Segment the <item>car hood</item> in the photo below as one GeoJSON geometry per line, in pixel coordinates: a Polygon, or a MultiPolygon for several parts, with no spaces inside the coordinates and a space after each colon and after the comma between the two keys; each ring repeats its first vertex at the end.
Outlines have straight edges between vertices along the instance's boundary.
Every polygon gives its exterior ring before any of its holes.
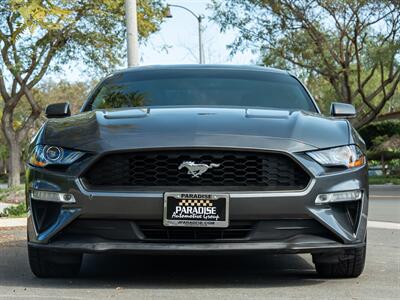
{"type": "Polygon", "coordinates": [[[265,109],[223,108],[202,108],[202,107],[168,108],[101,110],[88,112],[61,119],[51,119],[46,122],[40,135],[40,143],[95,152],[143,148],[210,147],[252,148],[294,152],[333,147],[349,143],[349,126],[346,120],[337,120],[306,112],[265,109]]]}

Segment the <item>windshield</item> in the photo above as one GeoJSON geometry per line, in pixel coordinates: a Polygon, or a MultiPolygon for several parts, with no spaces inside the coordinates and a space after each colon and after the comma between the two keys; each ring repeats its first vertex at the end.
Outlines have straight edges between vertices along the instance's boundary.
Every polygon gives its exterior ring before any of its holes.
{"type": "Polygon", "coordinates": [[[175,72],[169,70],[168,74],[156,74],[146,76],[116,77],[104,82],[88,105],[88,109],[106,109],[136,107],[167,106],[229,106],[252,107],[262,107],[278,109],[301,110],[316,112],[314,104],[301,84],[294,77],[284,74],[277,74],[270,72],[230,72],[218,74],[220,72],[175,72]]]}

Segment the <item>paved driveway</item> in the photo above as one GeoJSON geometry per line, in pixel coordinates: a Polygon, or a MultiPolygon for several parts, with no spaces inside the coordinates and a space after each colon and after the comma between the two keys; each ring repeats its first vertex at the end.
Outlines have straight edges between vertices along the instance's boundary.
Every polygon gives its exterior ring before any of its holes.
{"type": "Polygon", "coordinates": [[[385,194],[379,194],[374,189],[372,195],[389,196],[393,197],[371,197],[370,220],[383,222],[383,228],[369,228],[366,268],[362,276],[356,279],[341,279],[325,280],[317,277],[309,255],[271,255],[243,256],[137,256],[116,255],[114,256],[90,255],[85,256],[81,277],[72,280],[58,279],[37,279],[30,273],[27,261],[24,228],[11,228],[0,230],[0,299],[151,299],[155,298],[170,299],[399,299],[400,291],[400,229],[395,226],[385,226],[399,220],[400,194],[395,191],[389,192],[385,189],[385,194]]]}

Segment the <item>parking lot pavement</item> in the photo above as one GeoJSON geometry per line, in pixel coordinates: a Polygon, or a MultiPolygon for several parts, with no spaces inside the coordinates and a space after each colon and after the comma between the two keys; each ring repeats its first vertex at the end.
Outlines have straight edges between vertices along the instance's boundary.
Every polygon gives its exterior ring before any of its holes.
{"type": "Polygon", "coordinates": [[[400,186],[390,185],[381,185],[379,186],[372,186],[370,189],[369,216],[369,220],[391,222],[400,223],[400,186]]]}
{"type": "Polygon", "coordinates": [[[151,299],[155,298],[172,299],[285,299],[397,299],[400,292],[399,270],[400,266],[400,230],[374,229],[369,230],[366,270],[361,277],[354,279],[339,279],[327,280],[318,278],[315,272],[309,255],[272,255],[238,256],[137,256],[117,255],[113,256],[89,255],[85,257],[81,277],[73,279],[37,279],[30,273],[27,260],[25,233],[23,228],[14,228],[1,235],[0,252],[0,299],[121,299],[151,299]]]}
{"type": "MultiPolygon", "coordinates": [[[[165,256],[89,255],[85,257],[80,277],[73,279],[37,279],[30,273],[27,258],[25,232],[23,227],[0,229],[0,299],[151,299],[155,298],[172,299],[309,299],[398,299],[400,292],[400,231],[398,227],[392,226],[399,216],[398,198],[371,197],[370,219],[381,222],[383,228],[370,227],[368,234],[367,262],[365,272],[357,279],[333,279],[329,280],[318,278],[315,272],[310,255],[268,255],[246,256],[165,256]]],[[[394,192],[385,194],[397,196],[394,192]]]]}

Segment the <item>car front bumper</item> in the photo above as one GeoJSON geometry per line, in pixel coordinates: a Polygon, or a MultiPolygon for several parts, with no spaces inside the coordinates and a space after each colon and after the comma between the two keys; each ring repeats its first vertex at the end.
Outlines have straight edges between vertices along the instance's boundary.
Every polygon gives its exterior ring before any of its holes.
{"type": "Polygon", "coordinates": [[[172,254],[181,253],[272,252],[287,253],[339,251],[349,248],[362,247],[365,242],[368,208],[368,183],[366,166],[360,168],[326,174],[315,162],[297,156],[301,164],[311,171],[313,176],[307,188],[302,191],[262,192],[236,192],[223,191],[230,195],[229,218],[232,223],[244,221],[251,222],[252,228],[248,235],[240,239],[194,240],[165,239],[157,240],[147,238],[141,233],[141,229],[135,225],[137,221],[153,221],[162,222],[163,214],[163,192],[98,191],[88,191],[78,177],[28,166],[27,175],[27,200],[29,208],[28,223],[28,241],[31,246],[62,251],[90,253],[97,252],[161,253],[172,254]],[[319,194],[345,191],[358,190],[362,191],[362,199],[357,201],[358,211],[352,220],[346,210],[346,203],[318,205],[314,201],[319,194]],[[79,228],[69,235],[63,234],[80,221],[118,221],[125,222],[125,226],[133,229],[122,236],[118,226],[109,225],[107,234],[98,231],[98,225],[92,232],[88,231],[79,233],[79,228]],[[76,198],[76,204],[57,204],[30,199],[30,191],[34,189],[70,193],[76,198]],[[40,228],[40,217],[45,218],[51,216],[51,218],[40,228]],[[41,211],[38,215],[38,206],[41,211]]]}

